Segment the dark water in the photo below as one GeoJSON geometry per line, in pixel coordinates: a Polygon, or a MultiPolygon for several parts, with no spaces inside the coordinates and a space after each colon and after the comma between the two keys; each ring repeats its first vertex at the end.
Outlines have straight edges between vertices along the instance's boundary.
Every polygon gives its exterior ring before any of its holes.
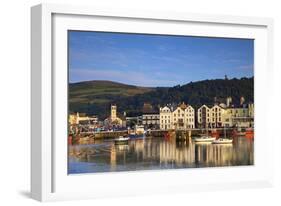
{"type": "Polygon", "coordinates": [[[218,145],[207,143],[195,143],[191,140],[186,142],[179,142],[174,139],[170,140],[166,140],[165,138],[149,138],[132,140],[131,139],[127,145],[116,145],[111,140],[94,142],[93,144],[69,146],[69,159],[68,174],[105,172],[122,171],[153,170],[165,169],[182,168],[212,167],[221,166],[253,165],[254,161],[254,141],[255,140],[243,137],[235,137],[233,140],[233,144],[227,145],[218,145]]]}

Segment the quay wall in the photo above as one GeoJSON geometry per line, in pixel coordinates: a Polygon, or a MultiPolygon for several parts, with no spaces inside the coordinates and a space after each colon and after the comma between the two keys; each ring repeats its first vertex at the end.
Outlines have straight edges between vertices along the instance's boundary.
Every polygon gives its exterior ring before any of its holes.
{"type": "MultiPolygon", "coordinates": [[[[198,136],[198,135],[206,133],[206,131],[199,129],[189,129],[187,130],[151,130],[147,132],[147,136],[160,137],[162,137],[166,135],[164,134],[170,133],[174,133],[178,136],[179,135],[185,134],[189,136],[198,136]]],[[[128,133],[125,129],[125,131],[120,131],[100,132],[85,132],[80,134],[81,137],[89,137],[97,139],[109,138],[107,139],[115,138],[120,136],[124,136],[128,135],[128,133]]],[[[208,133],[210,135],[215,132],[220,136],[224,135],[224,130],[223,128],[219,128],[215,130],[209,130],[208,133]]],[[[227,128],[229,129],[224,129],[226,130],[226,134],[228,135],[232,134],[233,130],[232,128],[227,128]]]]}

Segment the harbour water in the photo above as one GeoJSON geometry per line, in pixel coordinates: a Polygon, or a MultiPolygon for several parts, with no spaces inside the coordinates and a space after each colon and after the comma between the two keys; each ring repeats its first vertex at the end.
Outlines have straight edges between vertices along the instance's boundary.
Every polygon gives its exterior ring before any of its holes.
{"type": "Polygon", "coordinates": [[[129,171],[152,170],[168,169],[187,168],[212,167],[231,166],[254,165],[254,138],[238,137],[233,137],[233,144],[220,145],[205,143],[196,143],[192,140],[186,141],[177,141],[174,139],[167,139],[163,137],[147,137],[143,139],[133,139],[129,140],[128,144],[120,145],[115,145],[113,140],[98,140],[81,145],[71,145],[68,150],[69,154],[68,167],[68,174],[93,173],[106,172],[129,171]]]}

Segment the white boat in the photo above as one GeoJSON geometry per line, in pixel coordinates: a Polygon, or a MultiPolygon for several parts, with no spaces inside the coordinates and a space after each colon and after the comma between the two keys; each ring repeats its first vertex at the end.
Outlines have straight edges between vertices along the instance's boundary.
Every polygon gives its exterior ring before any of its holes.
{"type": "Polygon", "coordinates": [[[208,135],[208,127],[206,130],[206,134],[196,138],[193,140],[197,143],[209,143],[213,142],[216,138],[208,135]]]}
{"type": "Polygon", "coordinates": [[[193,140],[198,143],[199,142],[213,142],[216,138],[215,137],[207,136],[200,136],[202,137],[198,137],[193,140]]]}
{"type": "Polygon", "coordinates": [[[119,137],[114,139],[115,144],[127,144],[129,139],[131,138],[127,137],[119,136],[119,137]]]}
{"type": "Polygon", "coordinates": [[[233,140],[231,139],[226,138],[226,131],[224,127],[224,138],[220,138],[212,142],[214,144],[232,144],[233,140]]]}
{"type": "Polygon", "coordinates": [[[224,138],[220,138],[212,142],[214,144],[232,144],[233,140],[231,139],[224,138]]]}

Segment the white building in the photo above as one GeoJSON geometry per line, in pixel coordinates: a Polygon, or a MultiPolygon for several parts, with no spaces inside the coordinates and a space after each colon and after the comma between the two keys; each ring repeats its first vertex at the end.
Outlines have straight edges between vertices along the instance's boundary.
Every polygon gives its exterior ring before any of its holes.
{"type": "Polygon", "coordinates": [[[209,107],[205,105],[202,105],[198,110],[197,115],[198,127],[201,128],[208,128],[231,127],[253,127],[254,121],[254,104],[245,104],[237,106],[231,105],[230,105],[228,101],[227,104],[214,105],[213,107],[209,107]]]}
{"type": "Polygon", "coordinates": [[[160,117],[159,113],[147,113],[142,115],[142,125],[146,128],[152,128],[159,129],[160,121],[159,119],[160,117]]]}
{"type": "Polygon", "coordinates": [[[227,108],[227,111],[229,119],[229,126],[242,127],[254,127],[254,104],[250,103],[251,104],[245,104],[241,105],[238,107],[233,107],[227,108]]]}
{"type": "Polygon", "coordinates": [[[98,117],[96,116],[88,116],[84,113],[80,113],[78,112],[75,114],[70,114],[69,117],[69,123],[70,125],[81,124],[97,124],[98,122],[98,117]]]}
{"type": "Polygon", "coordinates": [[[198,122],[198,126],[201,128],[212,128],[223,127],[224,125],[225,120],[227,117],[227,111],[222,106],[218,105],[214,105],[213,107],[209,107],[205,105],[203,105],[198,109],[197,116],[198,122]]]}
{"type": "Polygon", "coordinates": [[[171,129],[190,129],[195,128],[195,112],[193,107],[189,105],[183,103],[177,106],[170,106],[172,105],[161,107],[160,110],[160,129],[164,130],[171,129]]]}

